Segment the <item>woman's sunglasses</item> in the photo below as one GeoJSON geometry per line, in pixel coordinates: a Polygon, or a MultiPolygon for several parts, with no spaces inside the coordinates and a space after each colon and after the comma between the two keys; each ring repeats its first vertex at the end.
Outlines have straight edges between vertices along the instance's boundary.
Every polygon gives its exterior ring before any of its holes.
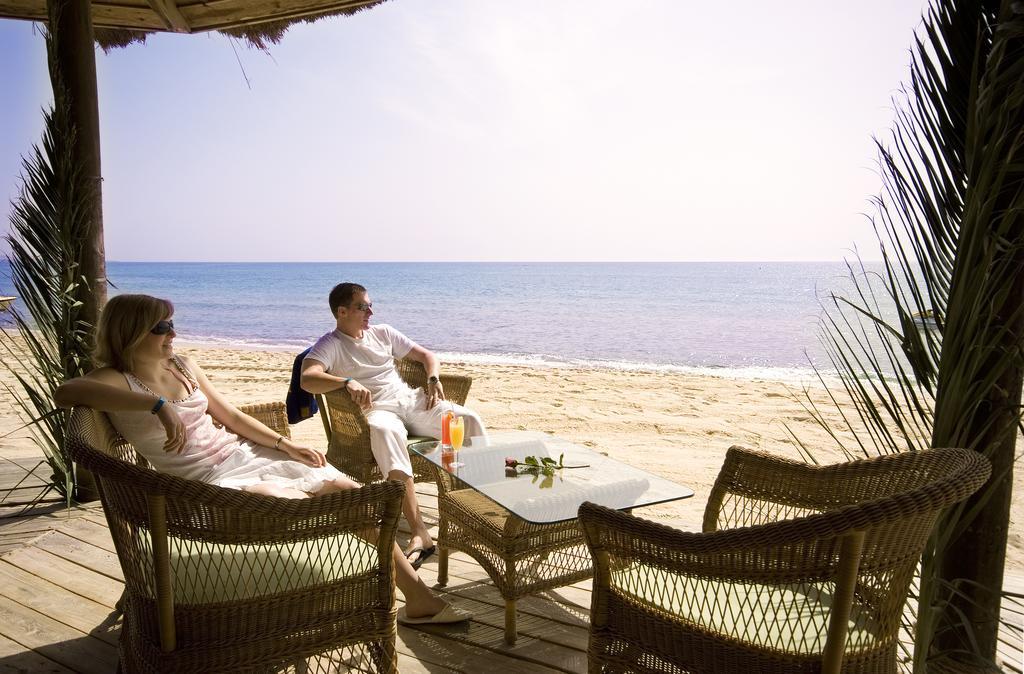
{"type": "Polygon", "coordinates": [[[174,324],[173,320],[161,320],[151,329],[151,333],[155,335],[166,335],[174,329],[174,324]]]}

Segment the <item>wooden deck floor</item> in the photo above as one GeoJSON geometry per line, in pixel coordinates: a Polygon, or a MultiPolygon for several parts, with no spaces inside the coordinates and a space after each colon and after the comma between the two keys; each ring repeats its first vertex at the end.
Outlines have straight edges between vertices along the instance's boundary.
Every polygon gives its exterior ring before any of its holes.
{"type": "MultiPolygon", "coordinates": [[[[120,620],[113,608],[123,589],[123,577],[99,503],[67,509],[60,504],[41,504],[27,513],[19,506],[0,506],[0,672],[65,672],[104,673],[116,671],[120,620]]],[[[503,672],[585,672],[590,598],[590,580],[519,601],[519,641],[512,647],[503,641],[504,603],[478,564],[460,552],[450,559],[448,587],[436,589],[458,605],[473,610],[475,617],[467,626],[414,628],[398,627],[399,668],[403,673],[434,672],[503,672]]],[[[1019,672],[1024,668],[1022,646],[1024,583],[1015,577],[1007,579],[1007,589],[1018,593],[1018,599],[1003,608],[1009,629],[1004,626],[1001,653],[1004,672],[1019,672]]],[[[431,485],[418,486],[420,505],[427,523],[436,524],[436,496],[431,485]]],[[[420,569],[426,584],[433,586],[436,580],[436,556],[420,569]]]]}
{"type": "MultiPolygon", "coordinates": [[[[0,518],[0,671],[109,673],[116,670],[120,621],[113,608],[123,589],[123,578],[101,508],[96,504],[68,509],[55,505],[34,508],[31,516],[0,518]]],[[[585,672],[590,585],[588,581],[519,601],[519,640],[513,647],[504,644],[504,604],[485,573],[469,557],[457,553],[450,558],[448,587],[436,589],[458,605],[474,611],[475,617],[468,625],[452,627],[398,628],[399,669],[404,673],[429,672],[585,672]]],[[[419,496],[427,521],[436,520],[436,498],[427,490],[419,496]]],[[[431,587],[436,581],[436,556],[422,566],[421,575],[431,587]]]]}

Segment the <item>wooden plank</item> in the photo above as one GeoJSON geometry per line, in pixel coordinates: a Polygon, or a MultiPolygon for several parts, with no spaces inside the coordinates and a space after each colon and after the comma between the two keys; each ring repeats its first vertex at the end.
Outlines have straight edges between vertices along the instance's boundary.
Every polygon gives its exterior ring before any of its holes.
{"type": "Polygon", "coordinates": [[[433,663],[428,667],[425,663],[417,659],[415,655],[403,652],[398,652],[398,669],[401,674],[443,674],[446,672],[453,672],[458,671],[433,663]]]}
{"type": "Polygon", "coordinates": [[[3,492],[15,489],[37,488],[46,486],[50,484],[49,476],[23,471],[16,473],[12,471],[0,471],[0,492],[3,492]]]}
{"type": "Polygon", "coordinates": [[[108,607],[75,594],[13,565],[0,561],[0,596],[6,597],[62,623],[107,642],[116,647],[118,643],[120,621],[118,615],[108,607]]]}
{"type": "MultiPolygon", "coordinates": [[[[522,598],[516,603],[519,616],[534,616],[559,623],[571,627],[589,627],[590,591],[583,592],[587,600],[584,604],[572,602],[559,595],[565,588],[558,588],[522,598]]],[[[480,578],[471,580],[452,573],[454,567],[450,560],[449,569],[449,582],[447,586],[433,588],[453,596],[463,597],[497,606],[504,606],[504,600],[489,578],[479,569],[480,578]]],[[[422,579],[429,584],[436,584],[436,571],[425,564],[420,570],[422,579]]],[[[575,595],[581,593],[579,589],[568,588],[569,592],[575,595]]],[[[476,563],[468,560],[467,566],[476,563]]]]}
{"type": "Polygon", "coordinates": [[[0,634],[5,637],[49,659],[83,674],[108,674],[116,669],[119,659],[116,647],[79,631],[5,597],[0,597],[0,634]]]}
{"type": "Polygon", "coordinates": [[[12,477],[19,477],[27,475],[34,475],[41,478],[48,478],[52,470],[47,462],[40,460],[24,460],[20,462],[4,456],[0,461],[0,480],[12,477]]]}
{"type": "Polygon", "coordinates": [[[95,510],[92,505],[74,505],[69,509],[63,500],[53,503],[41,504],[35,507],[27,509],[23,507],[0,505],[0,521],[6,521],[10,519],[33,518],[44,516],[63,516],[67,518],[82,516],[95,510]]]}
{"type": "MultiPolygon", "coordinates": [[[[507,647],[511,650],[518,650],[524,640],[530,643],[531,655],[536,655],[538,650],[546,649],[551,650],[549,646],[557,646],[558,655],[554,660],[546,657],[542,660],[553,666],[558,666],[561,659],[568,655],[570,661],[566,666],[571,671],[572,663],[577,662],[581,652],[585,658],[589,637],[589,628],[560,625],[541,616],[517,610],[517,625],[518,639],[515,646],[507,647]],[[573,650],[577,653],[563,654],[563,650],[573,650]],[[544,647],[532,642],[545,642],[544,647]]],[[[492,628],[504,636],[505,614],[503,601],[497,604],[476,600],[463,595],[457,603],[461,607],[474,612],[473,622],[492,628]]]]}
{"type": "Polygon", "coordinates": [[[0,636],[0,673],[9,674],[31,672],[37,674],[72,674],[73,671],[5,637],[0,636]]]}
{"type": "MultiPolygon", "coordinates": [[[[462,583],[491,583],[489,576],[477,562],[464,553],[460,552],[449,556],[449,580],[448,587],[452,590],[456,589],[462,583]]],[[[568,585],[539,593],[539,596],[545,596],[562,603],[588,611],[591,603],[591,594],[588,586],[584,589],[575,585],[568,585]]],[[[430,560],[434,563],[427,563],[420,569],[421,575],[428,574],[432,582],[436,582],[436,562],[430,560]]]]}
{"type": "MultiPolygon", "coordinates": [[[[540,674],[557,671],[545,666],[519,659],[512,654],[507,654],[485,649],[459,639],[451,639],[442,634],[431,634],[425,631],[399,626],[398,633],[397,647],[400,652],[429,665],[428,671],[435,672],[438,665],[468,674],[478,674],[483,671],[489,674],[540,674]]],[[[401,668],[403,674],[406,670],[401,668]]]]}
{"type": "Polygon", "coordinates": [[[69,520],[63,513],[59,514],[45,515],[31,517],[13,517],[0,520],[0,537],[8,534],[28,532],[35,532],[44,533],[60,526],[69,520]]]}
{"type": "Polygon", "coordinates": [[[490,607],[494,615],[488,615],[486,611],[479,611],[477,616],[467,624],[440,626],[421,625],[415,628],[437,639],[441,638],[459,642],[497,653],[514,656],[539,666],[569,672],[586,671],[587,661],[585,653],[566,648],[525,635],[521,634],[515,645],[511,646],[505,643],[503,620],[504,608],[490,607]],[[502,627],[493,627],[499,613],[502,627]]]}
{"type": "Polygon", "coordinates": [[[123,592],[124,587],[122,583],[107,576],[64,559],[59,556],[35,547],[26,547],[7,554],[3,561],[42,578],[73,593],[87,598],[109,608],[113,608],[123,592]]]}
{"type": "Polygon", "coordinates": [[[15,479],[26,476],[33,476],[44,479],[48,479],[53,471],[49,464],[44,461],[28,459],[29,460],[16,461],[7,457],[3,457],[0,461],[0,480],[15,479]]]}
{"type": "Polygon", "coordinates": [[[105,515],[101,509],[100,510],[92,511],[83,514],[81,519],[96,523],[106,528],[108,525],[105,515]]]}
{"type": "Polygon", "coordinates": [[[117,581],[123,582],[123,573],[116,554],[69,536],[60,531],[56,531],[41,538],[34,543],[34,547],[54,554],[64,559],[105,575],[117,581]]]}
{"type": "MultiPolygon", "coordinates": [[[[520,625],[519,638],[514,646],[509,646],[504,639],[504,602],[500,599],[494,603],[480,602],[463,597],[459,599],[459,605],[473,611],[475,617],[467,624],[444,626],[423,626],[411,627],[399,626],[399,633],[401,637],[412,631],[422,631],[432,640],[446,639],[457,642],[464,647],[472,647],[488,651],[481,662],[489,663],[481,669],[468,669],[472,672],[490,669],[490,660],[500,653],[519,659],[515,666],[521,668],[528,663],[541,667],[543,671],[561,671],[574,672],[586,670],[586,652],[537,638],[536,634],[546,631],[539,624],[542,618],[527,615],[520,625]]],[[[434,588],[444,593],[445,588],[434,588]]],[[[578,641],[578,635],[574,635],[574,641],[578,641]]],[[[577,629],[568,626],[567,630],[577,629]]]]}
{"type": "Polygon", "coordinates": [[[191,28],[187,21],[181,13],[173,0],[147,0],[149,5],[158,15],[164,23],[167,30],[182,33],[191,33],[191,28]]]}
{"type": "MultiPolygon", "coordinates": [[[[576,607],[568,606],[538,595],[534,595],[517,600],[517,611],[521,621],[523,616],[534,616],[555,624],[587,630],[589,626],[589,611],[576,607]]],[[[461,597],[497,606],[503,606],[504,602],[494,585],[488,584],[469,584],[448,589],[447,594],[454,597],[461,597]]]]}
{"type": "Polygon", "coordinates": [[[77,518],[73,520],[63,524],[58,528],[61,533],[112,553],[116,554],[116,549],[113,543],[110,533],[105,524],[99,524],[91,520],[83,518],[77,518]]]}
{"type": "Polygon", "coordinates": [[[33,532],[35,533],[13,534],[8,536],[4,536],[0,541],[0,557],[12,551],[29,545],[45,533],[33,532]]]}

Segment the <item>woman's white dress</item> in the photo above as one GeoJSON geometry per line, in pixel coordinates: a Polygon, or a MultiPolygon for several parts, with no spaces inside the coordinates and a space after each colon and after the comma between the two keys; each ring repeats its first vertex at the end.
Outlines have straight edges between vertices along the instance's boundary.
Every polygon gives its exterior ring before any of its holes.
{"type": "MultiPolygon", "coordinates": [[[[174,406],[186,428],[186,441],[181,453],[165,453],[166,431],[157,416],[147,411],[121,411],[108,413],[115,428],[129,442],[159,471],[228,488],[241,489],[255,484],[266,483],[312,493],[319,491],[324,484],[345,475],[329,464],[322,467],[313,467],[290,459],[283,452],[247,441],[215,424],[208,412],[208,399],[200,389],[194,377],[176,356],[172,361],[187,380],[191,391],[188,396],[180,400],[170,400],[165,403],[174,406]]],[[[124,373],[131,390],[156,395],[132,373],[124,373]]]]}

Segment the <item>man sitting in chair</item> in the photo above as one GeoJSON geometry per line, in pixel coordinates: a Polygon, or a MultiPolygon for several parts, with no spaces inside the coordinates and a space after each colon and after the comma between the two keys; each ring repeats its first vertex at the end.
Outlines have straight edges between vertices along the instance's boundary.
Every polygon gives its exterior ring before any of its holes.
{"type": "Polygon", "coordinates": [[[301,387],[311,393],[318,394],[344,388],[355,402],[364,410],[370,431],[371,450],[382,474],[405,484],[403,512],[412,530],[412,537],[406,554],[415,569],[436,551],[435,545],[420,515],[413,482],[413,471],[407,447],[408,434],[439,437],[443,412],[450,411],[465,418],[466,437],[485,436],[485,429],[478,415],[468,408],[448,403],[437,405],[446,398],[439,377],[439,362],[436,356],[389,325],[369,325],[373,306],[365,288],[355,283],[341,283],[333,288],[329,296],[330,308],[336,319],[336,329],[322,336],[311,349],[302,364],[301,387]],[[428,379],[426,390],[410,388],[395,370],[395,359],[413,359],[424,366],[428,379]]]}

